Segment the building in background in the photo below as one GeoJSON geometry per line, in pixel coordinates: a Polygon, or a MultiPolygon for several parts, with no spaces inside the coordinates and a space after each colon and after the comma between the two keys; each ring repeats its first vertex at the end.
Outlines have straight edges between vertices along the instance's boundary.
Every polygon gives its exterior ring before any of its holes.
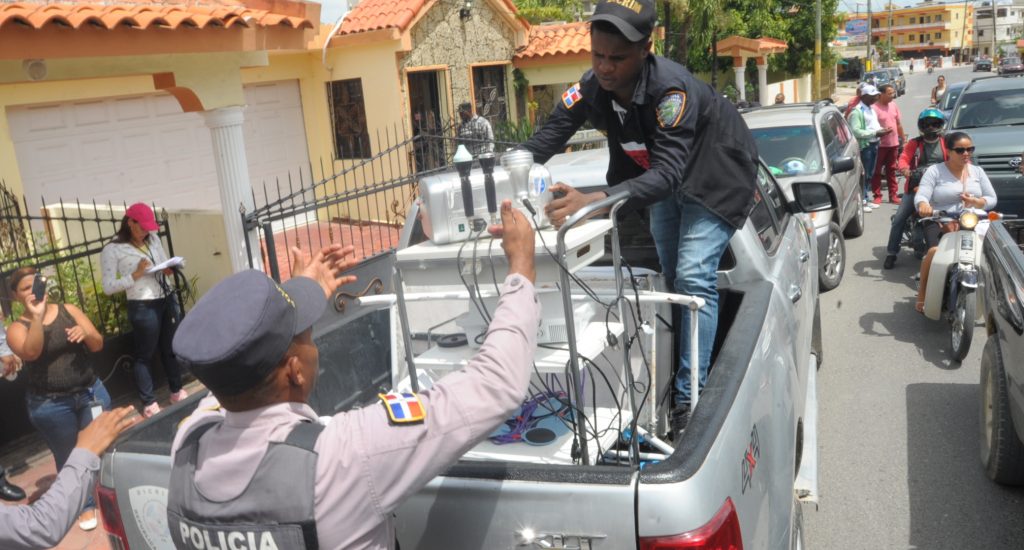
{"type": "MultiPolygon", "coordinates": [[[[871,15],[871,29],[872,57],[878,57],[890,40],[897,57],[904,59],[919,59],[933,55],[956,56],[963,52],[965,59],[974,46],[973,32],[974,28],[974,5],[969,2],[940,3],[932,0],[926,0],[916,5],[902,8],[894,4],[875,5],[871,15]]],[[[866,14],[848,14],[845,29],[848,36],[857,36],[866,24],[866,14]]],[[[848,41],[847,52],[858,49],[857,55],[866,56],[866,44],[861,43],[856,46],[848,41]]]]}
{"type": "Polygon", "coordinates": [[[1012,53],[1017,51],[1015,42],[1024,36],[1024,0],[994,0],[996,15],[994,21],[992,16],[993,8],[993,1],[986,0],[975,3],[976,20],[973,37],[977,55],[995,56],[994,52],[1012,53]]]}

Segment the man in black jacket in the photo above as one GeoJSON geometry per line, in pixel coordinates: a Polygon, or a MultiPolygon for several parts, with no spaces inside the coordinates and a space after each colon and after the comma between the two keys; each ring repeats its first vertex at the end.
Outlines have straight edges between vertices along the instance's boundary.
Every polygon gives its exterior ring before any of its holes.
{"type": "MultiPolygon", "coordinates": [[[[605,0],[598,3],[591,21],[592,69],[566,91],[545,125],[524,145],[541,164],[560,151],[578,128],[587,121],[608,137],[610,161],[607,176],[608,184],[631,191],[630,207],[649,207],[651,230],[669,289],[703,299],[706,305],[700,310],[698,328],[700,385],[704,385],[716,330],[718,312],[717,265],[734,231],[742,226],[754,202],[758,156],[753,138],[735,107],[679,64],[650,53],[656,13],[652,0],[605,0]]],[[[689,314],[684,314],[679,328],[682,344],[671,427],[677,435],[685,427],[690,411],[689,314]]],[[[559,182],[552,190],[563,197],[551,201],[545,210],[557,227],[580,208],[606,196],[603,192],[585,194],[559,182]]]]}

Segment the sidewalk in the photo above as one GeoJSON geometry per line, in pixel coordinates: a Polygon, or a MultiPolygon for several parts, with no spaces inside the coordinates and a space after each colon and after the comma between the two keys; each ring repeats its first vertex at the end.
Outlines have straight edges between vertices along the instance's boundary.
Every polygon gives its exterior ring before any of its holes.
{"type": "MultiPolygon", "coordinates": [[[[32,434],[9,444],[0,451],[0,465],[24,464],[28,466],[8,470],[8,479],[13,483],[23,488],[28,496],[26,501],[10,504],[26,504],[39,498],[50,486],[56,478],[56,469],[51,453],[38,434],[32,434]]],[[[100,526],[94,530],[86,532],[79,529],[76,522],[62,541],[55,548],[61,550],[111,550],[101,521],[100,526]]],[[[166,386],[156,390],[157,398],[161,406],[167,406],[169,402],[169,395],[166,386]]],[[[185,389],[191,394],[202,390],[203,386],[197,380],[185,385],[185,389]]],[[[121,399],[114,403],[114,407],[132,404],[139,408],[134,395],[127,399],[121,399]]]]}

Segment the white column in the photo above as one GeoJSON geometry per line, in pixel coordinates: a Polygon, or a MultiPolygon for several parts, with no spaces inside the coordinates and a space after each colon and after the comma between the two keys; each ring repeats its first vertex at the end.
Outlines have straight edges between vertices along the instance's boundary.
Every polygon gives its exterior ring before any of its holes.
{"type": "Polygon", "coordinates": [[[739,96],[739,100],[746,100],[745,93],[745,69],[744,65],[739,67],[733,67],[735,75],[735,81],[739,96]]]}
{"type": "Polygon", "coordinates": [[[804,102],[813,101],[812,92],[812,74],[807,74],[798,78],[797,82],[799,101],[804,102]]]}
{"type": "Polygon", "coordinates": [[[763,105],[770,105],[774,103],[774,97],[768,87],[767,76],[767,64],[757,64],[759,95],[759,102],[763,105]]]}
{"type": "MultiPolygon", "coordinates": [[[[246,212],[252,212],[254,208],[244,143],[243,126],[244,117],[242,107],[232,106],[203,112],[205,123],[211,132],[221,205],[232,268],[236,273],[250,268],[240,213],[240,209],[244,207],[246,212]]],[[[252,249],[253,265],[258,269],[262,270],[258,231],[251,231],[249,235],[249,243],[252,249]]]]}

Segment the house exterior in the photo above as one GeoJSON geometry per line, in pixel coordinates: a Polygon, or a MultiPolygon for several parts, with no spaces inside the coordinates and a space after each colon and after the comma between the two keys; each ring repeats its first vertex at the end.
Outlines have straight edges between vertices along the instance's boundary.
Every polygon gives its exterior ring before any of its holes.
{"type": "Polygon", "coordinates": [[[530,121],[542,122],[555,106],[565,89],[577,81],[585,71],[591,68],[591,56],[589,22],[570,22],[531,26],[529,40],[526,48],[516,53],[513,62],[529,83],[527,95],[530,121]]]}
{"type": "Polygon", "coordinates": [[[994,57],[1002,52],[1015,52],[1017,48],[1015,42],[1020,36],[1024,35],[1024,0],[984,0],[975,4],[976,16],[976,22],[973,36],[978,54],[994,57]],[[993,20],[993,4],[995,4],[995,17],[993,20]]]}
{"type": "MultiPolygon", "coordinates": [[[[901,8],[895,5],[875,5],[870,20],[872,44],[884,43],[891,39],[897,53],[904,58],[921,58],[934,55],[952,56],[961,51],[968,52],[974,47],[973,35],[975,24],[974,5],[962,2],[944,3],[926,0],[913,6],[901,8]]],[[[850,24],[859,20],[864,27],[866,19],[865,14],[847,14],[846,31],[850,34],[850,24]]]]}

